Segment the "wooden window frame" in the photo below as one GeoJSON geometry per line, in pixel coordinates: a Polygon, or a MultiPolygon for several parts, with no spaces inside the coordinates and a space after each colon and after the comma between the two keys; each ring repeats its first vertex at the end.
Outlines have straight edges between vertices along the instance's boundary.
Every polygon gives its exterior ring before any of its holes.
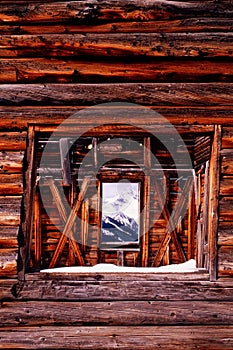
{"type": "MultiPolygon", "coordinates": [[[[25,181],[24,204],[23,208],[24,212],[24,219],[22,222],[22,231],[24,238],[25,244],[19,248],[19,260],[21,269],[18,274],[19,280],[24,280],[26,275],[27,275],[26,268],[29,256],[29,252],[32,240],[31,234],[32,230],[32,224],[33,210],[40,211],[36,199],[35,187],[36,181],[35,152],[35,137],[37,133],[52,132],[56,126],[45,126],[32,124],[28,126],[28,140],[26,156],[27,169],[25,175],[25,181]]],[[[208,260],[207,271],[199,271],[193,274],[195,280],[203,279],[204,274],[211,281],[216,281],[217,277],[217,243],[218,221],[218,214],[220,165],[221,130],[221,125],[212,125],[213,137],[209,171],[210,176],[209,181],[210,185],[209,202],[209,208],[208,215],[209,219],[208,236],[209,240],[207,250],[208,260]]],[[[142,254],[143,256],[143,266],[146,266],[148,259],[148,252],[145,248],[142,254]]],[[[209,132],[211,125],[207,126],[203,125],[199,127],[203,131],[207,127],[209,132]]],[[[36,240],[36,244],[40,245],[39,232],[36,240]]],[[[144,247],[145,247],[148,237],[144,234],[144,247]]],[[[148,166],[151,164],[149,158],[147,161],[148,166]]],[[[172,279],[177,280],[173,273],[173,275],[172,279]]],[[[147,224],[147,219],[143,221],[147,224]]],[[[179,273],[180,277],[183,273],[179,273]]],[[[163,279],[165,275],[163,272],[163,279]]],[[[158,273],[157,277],[160,278],[158,273]]]]}

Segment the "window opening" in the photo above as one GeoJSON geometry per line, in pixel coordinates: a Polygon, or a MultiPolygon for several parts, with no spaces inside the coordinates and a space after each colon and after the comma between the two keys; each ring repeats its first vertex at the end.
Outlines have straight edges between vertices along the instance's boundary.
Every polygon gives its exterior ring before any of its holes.
{"type": "MultiPolygon", "coordinates": [[[[164,134],[164,143],[149,135],[136,136],[126,135],[122,146],[120,139],[114,136],[85,136],[75,141],[61,137],[53,142],[48,162],[49,168],[39,170],[41,154],[49,141],[49,134],[40,132],[35,137],[35,164],[38,174],[35,190],[34,207],[29,270],[38,270],[66,266],[91,266],[101,263],[139,267],[157,267],[162,265],[179,264],[191,259],[196,259],[198,267],[209,268],[208,232],[209,228],[210,192],[209,180],[210,176],[211,152],[213,133],[184,133],[183,138],[193,163],[193,169],[187,168],[182,159],[182,145],[177,145],[178,165],[174,163],[166,148],[166,140],[171,136],[164,134]],[[131,235],[113,235],[112,241],[105,233],[107,222],[103,220],[105,216],[104,202],[116,184],[128,184],[136,190],[138,206],[135,210],[143,211],[143,215],[138,218],[131,235]],[[162,164],[160,170],[145,150],[145,144],[162,164]],[[62,194],[64,194],[71,209],[70,212],[62,200],[62,194]],[[132,155],[135,161],[126,160],[121,155],[132,155]],[[184,175],[179,179],[176,169],[177,165],[184,175]],[[38,182],[45,194],[42,202],[38,182]],[[93,168],[98,169],[96,178],[92,178],[93,168]],[[167,227],[172,224],[175,228],[168,232],[167,227]],[[106,140],[111,140],[110,145],[104,144],[106,140]],[[183,215],[182,211],[185,207],[189,208],[183,215]],[[76,217],[81,218],[81,224],[77,222],[76,217]],[[184,195],[179,196],[182,186],[184,195]],[[142,147],[135,147],[135,142],[142,147]],[[46,203],[46,212],[44,206],[44,199],[46,203]],[[62,165],[60,159],[65,159],[62,165]],[[179,203],[173,211],[177,202],[179,203]]],[[[124,224],[116,229],[124,231],[124,224]]]]}

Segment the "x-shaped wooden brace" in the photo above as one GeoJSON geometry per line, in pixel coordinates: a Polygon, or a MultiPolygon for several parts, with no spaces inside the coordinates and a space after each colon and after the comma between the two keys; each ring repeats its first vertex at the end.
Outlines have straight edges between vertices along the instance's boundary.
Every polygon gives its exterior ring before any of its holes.
{"type": "Polygon", "coordinates": [[[166,202],[165,201],[163,193],[156,179],[155,180],[155,190],[157,194],[160,206],[162,210],[163,215],[167,223],[166,233],[155,256],[152,266],[157,267],[159,266],[169,244],[171,239],[172,239],[178,254],[180,261],[182,262],[186,261],[186,257],[184,253],[183,249],[178,239],[177,234],[176,227],[178,223],[181,214],[183,210],[189,199],[189,194],[193,184],[193,178],[189,177],[186,182],[183,191],[180,196],[177,205],[171,216],[166,202]]]}
{"type": "Polygon", "coordinates": [[[65,225],[64,229],[50,263],[49,268],[54,268],[58,260],[58,259],[64,248],[68,237],[69,238],[73,252],[79,263],[82,267],[84,264],[84,260],[80,249],[73,237],[72,227],[73,227],[76,218],[76,214],[79,209],[87,189],[90,179],[86,177],[83,181],[82,186],[77,199],[73,206],[71,211],[69,217],[67,218],[66,210],[62,202],[60,194],[52,178],[48,178],[48,181],[51,192],[59,213],[65,225]]]}

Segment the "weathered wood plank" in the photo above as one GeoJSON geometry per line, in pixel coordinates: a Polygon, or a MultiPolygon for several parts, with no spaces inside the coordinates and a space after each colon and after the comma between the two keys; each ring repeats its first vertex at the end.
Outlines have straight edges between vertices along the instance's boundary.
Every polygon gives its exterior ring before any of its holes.
{"type": "Polygon", "coordinates": [[[125,326],[119,327],[115,326],[103,327],[65,327],[61,326],[51,327],[9,327],[1,328],[1,343],[4,349],[14,349],[18,348],[31,349],[103,349],[127,349],[131,348],[144,350],[153,349],[179,350],[181,349],[195,350],[198,348],[205,350],[218,350],[227,349],[232,350],[233,332],[233,326],[221,326],[173,326],[129,327],[125,326]]]}
{"type": "Polygon", "coordinates": [[[228,176],[229,177],[225,176],[224,176],[221,181],[220,184],[220,194],[222,195],[229,196],[233,196],[233,175],[232,177],[228,176]]]}
{"type": "Polygon", "coordinates": [[[0,56],[3,57],[66,57],[76,56],[85,57],[98,57],[102,56],[109,57],[192,57],[221,57],[225,56],[229,57],[233,57],[232,44],[232,33],[225,34],[220,33],[164,33],[160,34],[150,33],[140,35],[123,33],[115,33],[113,34],[65,34],[67,35],[57,34],[25,35],[4,35],[0,36],[0,56]]]}
{"type": "Polygon", "coordinates": [[[230,174],[228,175],[233,175],[233,150],[231,149],[226,149],[221,152],[222,155],[221,160],[221,173],[225,175],[230,174]]]}
{"type": "Polygon", "coordinates": [[[20,280],[24,279],[24,275],[25,271],[27,265],[30,260],[31,255],[32,239],[32,235],[33,215],[33,211],[34,199],[36,187],[36,178],[35,151],[35,137],[34,126],[29,125],[27,128],[28,135],[27,146],[25,161],[26,167],[24,176],[25,180],[26,187],[24,193],[23,211],[24,215],[22,217],[21,223],[22,237],[24,237],[20,239],[24,240],[24,243],[20,245],[19,252],[19,258],[20,262],[18,272],[18,277],[20,280]]]}
{"type": "Polygon", "coordinates": [[[136,82],[140,81],[149,82],[201,82],[205,81],[212,82],[220,81],[225,82],[231,82],[233,79],[233,68],[231,62],[220,62],[203,59],[202,61],[190,60],[186,61],[182,59],[176,61],[159,59],[151,61],[129,63],[127,62],[108,62],[102,60],[97,62],[89,61],[78,61],[37,58],[26,59],[2,59],[0,63],[0,79],[1,83],[39,83],[43,82],[52,83],[72,83],[77,82],[81,83],[86,82],[99,83],[108,82],[136,82]]]}
{"type": "Polygon", "coordinates": [[[26,148],[26,132],[1,132],[0,137],[0,150],[3,151],[24,151],[26,148]]]}
{"type": "Polygon", "coordinates": [[[226,325],[233,324],[233,302],[189,301],[161,301],[142,301],[88,302],[66,302],[48,301],[4,302],[1,304],[0,323],[3,327],[15,326],[46,326],[60,325],[67,326],[81,326],[93,324],[97,325],[118,326],[173,325],[207,325],[224,324],[226,325]]]}
{"type": "Polygon", "coordinates": [[[0,174],[3,173],[10,173],[8,174],[17,173],[22,173],[23,164],[24,152],[16,152],[0,151],[0,174]]]}
{"type": "Polygon", "coordinates": [[[233,246],[223,246],[219,248],[218,255],[218,264],[219,274],[222,275],[233,275],[233,246]]]}
{"type": "Polygon", "coordinates": [[[56,279],[51,275],[50,279],[34,280],[23,282],[18,286],[16,293],[19,299],[33,300],[77,300],[102,301],[127,300],[136,301],[140,300],[144,301],[149,300],[207,300],[232,301],[233,286],[221,283],[201,281],[162,281],[154,281],[144,280],[138,281],[134,276],[134,280],[129,280],[125,279],[120,282],[118,281],[80,281],[56,279]]]}
{"type": "Polygon", "coordinates": [[[221,139],[221,125],[215,125],[215,127],[212,144],[211,151],[209,170],[209,179],[208,177],[210,191],[208,201],[208,261],[209,259],[208,265],[210,276],[210,281],[216,280],[217,276],[217,234],[218,230],[219,210],[219,196],[220,174],[220,161],[221,139]]]}
{"type": "MultiPolygon", "coordinates": [[[[126,273],[122,274],[116,273],[77,273],[58,273],[54,272],[52,275],[52,280],[69,281],[86,281],[90,282],[103,281],[113,281],[124,282],[125,280],[130,281],[174,281],[209,281],[209,275],[205,269],[201,269],[197,272],[185,273],[141,273],[143,272],[135,273],[126,273]]],[[[51,275],[48,273],[46,273],[41,270],[40,273],[28,273],[24,276],[26,281],[32,281],[51,280],[51,275]]]]}
{"type": "MultiPolygon", "coordinates": [[[[29,123],[30,124],[52,124],[57,125],[63,122],[67,118],[89,106],[85,104],[81,106],[74,106],[70,105],[64,106],[20,106],[20,108],[16,108],[13,106],[0,106],[0,127],[4,130],[11,130],[16,127],[19,130],[26,130],[29,123]]],[[[232,107],[230,106],[213,107],[209,106],[204,108],[199,106],[195,106],[191,103],[188,107],[177,106],[176,108],[167,106],[155,105],[151,104],[149,108],[156,111],[168,119],[171,123],[179,125],[185,124],[190,125],[194,124],[199,125],[218,124],[227,125],[232,122],[232,107]]],[[[93,117],[79,122],[87,126],[95,125],[97,120],[100,125],[104,123],[106,124],[106,116],[104,120],[101,110],[98,114],[97,109],[95,115],[95,121],[93,117]]],[[[151,125],[151,119],[144,114],[141,120],[137,120],[137,125],[144,127],[151,125]]],[[[116,122],[113,117],[111,111],[113,107],[109,107],[108,123],[114,123],[116,122]]],[[[159,121],[159,115],[156,120],[155,124],[159,124],[164,123],[164,119],[159,121]]],[[[119,112],[119,122],[124,123],[126,118],[121,117],[119,112]]],[[[133,124],[135,122],[135,118],[129,118],[128,122],[133,124]]]]}
{"type": "Polygon", "coordinates": [[[0,239],[0,248],[17,248],[18,246],[18,237],[19,227],[17,226],[1,226],[0,239]]]}
{"type": "Polygon", "coordinates": [[[232,84],[214,83],[201,83],[203,84],[187,83],[184,84],[180,83],[163,84],[157,83],[145,83],[119,84],[115,83],[113,84],[53,84],[41,85],[37,84],[3,85],[0,86],[0,104],[5,105],[84,105],[118,101],[125,102],[131,102],[146,105],[162,105],[187,106],[192,105],[196,106],[233,105],[232,92],[232,84]]]}
{"type": "Polygon", "coordinates": [[[0,195],[19,195],[23,193],[23,179],[21,174],[1,174],[0,179],[1,179],[0,184],[0,195]]]}
{"type": "MultiPolygon", "coordinates": [[[[78,23],[70,24],[59,24],[54,22],[53,24],[40,23],[40,32],[44,34],[65,34],[108,33],[155,33],[159,32],[168,33],[182,33],[215,32],[230,32],[232,29],[232,18],[208,18],[201,17],[197,18],[177,19],[166,21],[161,20],[149,21],[144,20],[136,21],[126,19],[123,21],[112,18],[102,24],[99,22],[84,24],[85,23],[76,24],[78,23]]],[[[38,25],[34,25],[28,22],[28,25],[20,24],[8,24],[1,25],[0,29],[2,34],[15,35],[13,34],[24,35],[38,35],[38,25]]]]}
{"type": "Polygon", "coordinates": [[[220,221],[233,221],[233,197],[223,197],[219,202],[220,217],[220,221]]]}
{"type": "Polygon", "coordinates": [[[6,300],[15,299],[14,294],[14,288],[15,284],[19,281],[16,279],[0,279],[0,300],[6,300]]]}
{"type": "Polygon", "coordinates": [[[9,1],[3,1],[0,13],[0,21],[4,23],[10,22],[19,24],[43,22],[65,22],[70,21],[74,24],[87,23],[91,20],[97,22],[106,21],[114,19],[117,20],[130,21],[134,20],[139,21],[144,20],[168,20],[184,18],[190,18],[202,17],[204,12],[206,18],[223,18],[227,17],[231,18],[233,12],[232,5],[229,1],[221,1],[221,4],[207,1],[208,2],[186,2],[169,2],[165,0],[161,0],[156,2],[152,1],[147,1],[143,3],[138,0],[131,1],[130,6],[127,6],[123,0],[112,1],[108,0],[102,1],[92,1],[89,5],[82,1],[66,1],[56,2],[50,1],[46,3],[39,1],[35,4],[27,4],[13,3],[9,1]]]}
{"type": "Polygon", "coordinates": [[[0,277],[12,277],[10,278],[16,277],[17,273],[17,249],[1,249],[0,252],[0,277]]]}
{"type": "Polygon", "coordinates": [[[232,149],[233,147],[233,127],[225,127],[223,128],[222,143],[222,148],[225,149],[232,149]]]}
{"type": "Polygon", "coordinates": [[[22,197],[20,196],[0,196],[0,225],[11,226],[15,226],[20,224],[20,217],[21,203],[22,197]]]}
{"type": "Polygon", "coordinates": [[[229,221],[230,222],[221,222],[219,223],[218,238],[218,244],[221,245],[229,246],[233,246],[233,222],[229,221]]]}

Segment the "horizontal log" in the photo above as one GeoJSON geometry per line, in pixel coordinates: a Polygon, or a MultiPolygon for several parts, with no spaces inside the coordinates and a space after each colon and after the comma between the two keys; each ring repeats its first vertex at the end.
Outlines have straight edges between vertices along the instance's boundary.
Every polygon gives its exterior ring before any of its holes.
{"type": "Polygon", "coordinates": [[[205,83],[201,84],[189,83],[184,84],[180,83],[162,84],[164,83],[146,83],[118,84],[53,84],[41,85],[37,84],[3,85],[0,86],[0,104],[3,105],[64,105],[83,105],[113,102],[115,101],[130,102],[145,105],[159,105],[188,106],[192,105],[196,106],[233,105],[232,92],[232,84],[214,83],[205,83]]]}
{"type": "Polygon", "coordinates": [[[124,326],[120,327],[114,326],[104,327],[70,327],[59,326],[49,327],[28,327],[24,326],[20,327],[10,327],[1,328],[0,335],[2,344],[5,349],[16,349],[20,348],[27,349],[99,349],[105,350],[118,349],[129,349],[131,348],[144,350],[153,349],[179,350],[181,349],[195,350],[198,348],[205,350],[218,350],[227,349],[232,350],[233,332],[233,326],[221,326],[156,326],[144,327],[138,326],[130,327],[124,326]]]}
{"type": "Polygon", "coordinates": [[[223,154],[222,152],[221,163],[221,170],[222,174],[227,175],[227,174],[232,175],[233,175],[233,150],[231,149],[226,149],[223,151],[225,151],[223,154]],[[226,152],[227,150],[229,152],[226,152]]]}
{"type": "MultiPolygon", "coordinates": [[[[4,130],[12,130],[13,128],[19,130],[27,130],[28,124],[51,124],[58,125],[66,119],[74,114],[83,110],[89,106],[72,106],[21,106],[19,108],[4,106],[0,106],[0,127],[4,130]]],[[[192,105],[186,107],[178,106],[176,108],[172,107],[157,106],[151,105],[149,108],[159,113],[171,123],[179,125],[188,125],[195,124],[199,125],[218,124],[227,125],[232,122],[232,106],[199,107],[195,107],[192,105]]],[[[101,112],[95,112],[95,119],[93,116],[85,120],[79,122],[87,126],[96,125],[97,120],[99,125],[109,123],[116,123],[116,122],[112,115],[112,110],[116,109],[110,106],[108,116],[104,118],[101,112]]],[[[145,114],[141,120],[136,120],[137,125],[144,127],[152,123],[151,118],[148,118],[145,114]]],[[[156,119],[156,124],[164,124],[164,119],[160,121],[159,116],[156,119]]],[[[119,122],[126,123],[119,112],[119,122]]],[[[133,124],[135,123],[135,118],[132,118],[126,121],[133,124]]]]}
{"type": "Polygon", "coordinates": [[[219,217],[221,221],[233,221],[233,197],[223,197],[219,202],[220,216],[221,217],[219,217]]]}
{"type": "Polygon", "coordinates": [[[26,132],[3,132],[1,133],[0,142],[0,151],[24,151],[26,148],[26,132]]]}
{"type": "Polygon", "coordinates": [[[15,298],[14,295],[14,286],[17,284],[18,280],[16,279],[11,279],[7,278],[9,279],[0,279],[0,299],[1,301],[6,300],[11,300],[15,298]]]}
{"type": "Polygon", "coordinates": [[[10,277],[12,278],[17,276],[17,255],[18,250],[16,249],[1,249],[0,252],[0,277],[10,277]]]}
{"type": "Polygon", "coordinates": [[[222,148],[225,149],[232,149],[233,147],[233,127],[223,127],[222,142],[222,148]]]}
{"type": "Polygon", "coordinates": [[[100,21],[89,22],[88,24],[82,23],[79,24],[76,22],[72,24],[59,24],[55,22],[52,25],[41,22],[39,28],[38,25],[33,25],[33,21],[29,21],[28,25],[20,24],[8,24],[1,25],[0,29],[2,34],[15,35],[13,34],[22,35],[37,35],[39,31],[44,34],[75,34],[98,33],[156,33],[160,32],[167,33],[182,33],[215,32],[230,32],[232,29],[232,18],[207,18],[201,17],[195,18],[191,17],[186,19],[160,20],[150,21],[142,20],[138,21],[123,19],[125,20],[111,18],[103,23],[100,21]]]}
{"type": "Polygon", "coordinates": [[[1,226],[0,239],[0,248],[14,248],[18,247],[18,240],[19,226],[1,226]]]}
{"type": "Polygon", "coordinates": [[[24,152],[16,152],[0,151],[0,174],[3,173],[10,173],[8,174],[17,173],[22,173],[23,164],[24,152]]]}
{"type": "Polygon", "coordinates": [[[148,280],[142,281],[136,279],[132,280],[127,280],[127,276],[123,276],[119,286],[119,281],[80,281],[56,279],[51,274],[50,279],[38,280],[30,280],[20,284],[16,290],[17,298],[29,300],[77,300],[101,301],[106,300],[110,301],[119,300],[143,301],[152,300],[213,300],[232,301],[233,286],[222,283],[202,281],[162,281],[152,281],[148,280]]]}
{"type": "Polygon", "coordinates": [[[88,302],[64,302],[50,301],[4,302],[1,304],[0,325],[4,325],[4,327],[15,326],[51,326],[55,325],[72,326],[98,325],[115,326],[176,325],[216,325],[216,323],[224,325],[233,324],[233,313],[232,315],[233,302],[189,301],[178,301],[172,302],[167,301],[157,302],[156,301],[142,301],[88,302]]]}
{"type": "Polygon", "coordinates": [[[209,275],[206,270],[200,269],[199,271],[188,273],[146,273],[142,272],[134,273],[123,273],[125,274],[117,273],[110,273],[112,272],[104,273],[66,273],[59,273],[55,272],[51,275],[50,273],[46,273],[41,270],[40,273],[27,273],[25,276],[25,280],[29,282],[34,281],[43,281],[62,281],[81,282],[87,282],[89,283],[98,281],[111,282],[115,281],[119,283],[129,281],[158,281],[162,282],[167,281],[209,281],[209,275]]]}
{"type": "Polygon", "coordinates": [[[222,1],[221,4],[210,2],[169,2],[165,0],[161,0],[156,2],[152,1],[147,1],[143,3],[138,0],[131,1],[130,6],[127,6],[123,0],[107,0],[101,1],[93,0],[90,5],[82,1],[64,1],[56,2],[50,1],[47,3],[40,1],[35,4],[27,4],[13,3],[5,0],[1,7],[0,16],[0,22],[7,23],[7,22],[21,24],[29,23],[54,22],[65,22],[70,21],[75,24],[106,21],[114,19],[127,21],[134,20],[140,21],[143,20],[169,20],[183,18],[190,18],[202,17],[205,13],[205,17],[214,18],[223,18],[227,17],[231,18],[233,11],[232,5],[227,1],[222,1]]]}
{"type": "Polygon", "coordinates": [[[233,196],[233,175],[232,177],[228,176],[229,177],[225,176],[224,176],[220,182],[220,194],[222,195],[229,196],[233,196]]]}
{"type": "Polygon", "coordinates": [[[153,33],[139,34],[124,33],[118,34],[93,34],[65,34],[17,35],[0,35],[0,57],[70,57],[74,56],[87,57],[129,57],[200,57],[233,57],[232,42],[232,33],[173,33],[157,34],[153,33]]]}
{"type": "Polygon", "coordinates": [[[208,60],[203,60],[199,61],[193,60],[184,61],[183,59],[175,61],[165,60],[138,62],[131,63],[125,62],[113,62],[100,61],[96,62],[88,61],[77,61],[52,59],[34,58],[30,59],[2,59],[0,63],[0,79],[1,83],[27,83],[45,82],[50,83],[70,83],[75,82],[79,83],[88,82],[96,83],[111,82],[136,82],[140,81],[149,82],[199,82],[208,81],[209,83],[218,81],[229,82],[233,81],[233,68],[231,62],[220,62],[208,60]]]}
{"type": "Polygon", "coordinates": [[[232,245],[233,247],[233,222],[229,221],[230,222],[225,221],[219,223],[218,236],[218,244],[221,245],[229,246],[232,245]]]}
{"type": "Polygon", "coordinates": [[[219,275],[227,275],[232,276],[233,274],[233,256],[232,251],[233,253],[233,247],[231,246],[223,246],[219,248],[218,253],[218,263],[219,275]]]}
{"type": "Polygon", "coordinates": [[[23,179],[21,174],[1,174],[0,177],[0,195],[19,195],[23,193],[23,179]]]}

